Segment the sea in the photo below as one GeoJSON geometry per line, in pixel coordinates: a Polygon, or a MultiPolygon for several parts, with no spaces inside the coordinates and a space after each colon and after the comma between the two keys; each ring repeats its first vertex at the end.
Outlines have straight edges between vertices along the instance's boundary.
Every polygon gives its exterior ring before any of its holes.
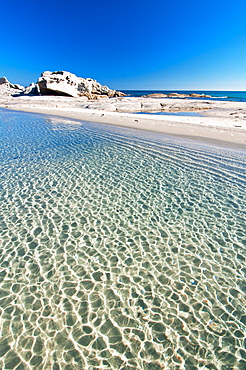
{"type": "MultiPolygon", "coordinates": [[[[192,93],[200,94],[209,95],[212,97],[210,98],[205,98],[206,100],[210,100],[229,101],[246,102],[246,91],[218,91],[190,90],[121,90],[128,96],[139,97],[145,95],[147,95],[155,93],[159,93],[168,94],[173,93],[186,94],[188,95],[192,93]]],[[[201,99],[205,99],[203,98],[198,98],[201,99]]],[[[193,99],[195,98],[191,98],[189,99],[193,99]]]]}
{"type": "Polygon", "coordinates": [[[206,369],[217,370],[246,369],[246,150],[233,149],[160,134],[61,118],[0,109],[0,348],[0,369],[89,370],[113,369],[117,370],[206,369]]]}

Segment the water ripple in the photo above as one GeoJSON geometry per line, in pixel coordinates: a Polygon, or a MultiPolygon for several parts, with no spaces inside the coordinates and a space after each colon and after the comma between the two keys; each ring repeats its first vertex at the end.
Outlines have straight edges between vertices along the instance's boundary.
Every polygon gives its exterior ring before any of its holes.
{"type": "Polygon", "coordinates": [[[78,124],[60,119],[47,119],[40,116],[1,112],[0,124],[1,144],[0,198],[1,204],[0,227],[0,328],[2,336],[0,342],[0,367],[4,369],[197,369],[246,369],[245,253],[245,177],[246,159],[245,152],[214,147],[153,134],[146,133],[85,123],[78,124]]]}

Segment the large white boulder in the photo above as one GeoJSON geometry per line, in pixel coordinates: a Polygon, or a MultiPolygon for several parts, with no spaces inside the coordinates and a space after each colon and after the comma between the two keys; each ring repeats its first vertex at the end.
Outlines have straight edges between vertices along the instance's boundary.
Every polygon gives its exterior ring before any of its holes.
{"type": "Polygon", "coordinates": [[[120,92],[111,89],[98,83],[97,81],[90,78],[84,78],[78,77],[74,74],[64,71],[55,71],[57,72],[44,71],[38,80],[37,84],[41,95],[62,95],[75,97],[86,96],[91,99],[101,95],[105,95],[109,97],[118,96],[123,96],[124,94],[120,92]]]}
{"type": "Polygon", "coordinates": [[[39,88],[41,95],[63,95],[77,97],[78,95],[78,80],[77,76],[71,73],[62,71],[52,72],[46,71],[41,74],[41,76],[38,80],[37,84],[39,88]]]}

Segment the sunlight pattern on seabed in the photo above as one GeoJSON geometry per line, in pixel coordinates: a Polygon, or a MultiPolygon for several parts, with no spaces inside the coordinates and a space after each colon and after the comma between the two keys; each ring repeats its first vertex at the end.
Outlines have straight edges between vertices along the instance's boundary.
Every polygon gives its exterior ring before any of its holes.
{"type": "Polygon", "coordinates": [[[245,235],[246,151],[225,149],[149,133],[28,114],[8,112],[1,110],[0,115],[0,200],[1,204],[0,227],[0,369],[91,369],[246,369],[245,339],[246,335],[245,235]]]}

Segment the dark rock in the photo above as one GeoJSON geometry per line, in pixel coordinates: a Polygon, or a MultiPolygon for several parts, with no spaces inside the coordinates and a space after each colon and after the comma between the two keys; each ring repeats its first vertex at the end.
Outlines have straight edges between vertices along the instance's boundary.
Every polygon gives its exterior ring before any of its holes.
{"type": "Polygon", "coordinates": [[[28,87],[27,86],[23,92],[23,94],[28,95],[39,95],[40,92],[39,87],[37,84],[31,83],[28,87]]]}
{"type": "Polygon", "coordinates": [[[3,84],[9,83],[9,82],[6,77],[1,77],[0,80],[0,85],[3,84]]]}

